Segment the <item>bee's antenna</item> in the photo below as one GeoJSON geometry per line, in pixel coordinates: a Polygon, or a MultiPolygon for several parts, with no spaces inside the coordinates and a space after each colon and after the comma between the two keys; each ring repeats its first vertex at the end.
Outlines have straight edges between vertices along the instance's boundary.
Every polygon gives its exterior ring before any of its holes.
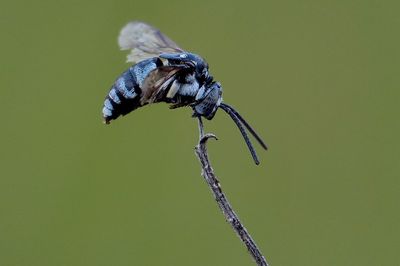
{"type": "MultiPolygon", "coordinates": [[[[246,132],[241,123],[241,120],[226,104],[222,103],[221,103],[219,107],[221,107],[226,113],[230,115],[233,120],[236,124],[240,131],[246,143],[256,165],[260,164],[259,163],[259,161],[257,155],[253,146],[246,132]]],[[[245,125],[247,128],[246,124],[245,125]]]]}
{"type": "Polygon", "coordinates": [[[221,108],[225,110],[224,108],[230,109],[235,115],[244,125],[254,137],[265,150],[269,149],[268,148],[267,146],[261,138],[255,131],[246,121],[233,107],[225,103],[221,103],[220,106],[221,108]]]}

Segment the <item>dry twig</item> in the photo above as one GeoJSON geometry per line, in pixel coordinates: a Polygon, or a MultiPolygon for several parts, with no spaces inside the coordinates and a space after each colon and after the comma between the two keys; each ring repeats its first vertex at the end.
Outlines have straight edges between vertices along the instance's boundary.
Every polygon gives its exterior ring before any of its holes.
{"type": "Polygon", "coordinates": [[[198,145],[195,148],[196,154],[201,164],[202,170],[202,175],[205,179],[211,190],[218,204],[224,215],[226,220],[230,223],[232,227],[241,240],[246,246],[251,255],[258,265],[263,266],[268,266],[268,264],[258,248],[256,244],[243,225],[240,221],[238,217],[233,210],[222,190],[219,182],[210,163],[208,156],[206,144],[207,140],[211,138],[217,139],[214,134],[204,134],[203,124],[201,119],[202,118],[198,117],[199,128],[199,132],[200,136],[198,145]]]}

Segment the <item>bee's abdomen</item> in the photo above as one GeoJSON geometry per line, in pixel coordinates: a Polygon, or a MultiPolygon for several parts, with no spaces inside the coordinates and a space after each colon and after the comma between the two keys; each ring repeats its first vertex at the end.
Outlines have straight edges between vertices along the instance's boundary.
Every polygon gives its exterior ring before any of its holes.
{"type": "Polygon", "coordinates": [[[142,94],[141,86],[148,73],[160,65],[159,59],[147,59],[131,67],[126,71],[116,80],[111,89],[104,102],[103,111],[103,117],[106,124],[122,115],[125,115],[142,106],[140,101],[142,94]]]}
{"type": "Polygon", "coordinates": [[[134,110],[140,106],[140,100],[141,90],[136,80],[132,75],[128,69],[116,80],[111,89],[104,102],[103,111],[104,122],[108,123],[121,115],[124,115],[134,110]]]}

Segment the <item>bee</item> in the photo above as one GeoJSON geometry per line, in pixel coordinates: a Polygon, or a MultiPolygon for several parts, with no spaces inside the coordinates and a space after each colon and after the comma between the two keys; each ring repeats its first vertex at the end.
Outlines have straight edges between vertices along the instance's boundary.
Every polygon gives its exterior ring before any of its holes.
{"type": "Polygon", "coordinates": [[[254,130],[238,112],[231,106],[222,101],[222,88],[220,83],[215,81],[209,73],[208,63],[199,55],[185,51],[169,38],[154,27],[143,22],[133,21],[123,27],[118,38],[118,42],[121,50],[131,50],[126,62],[134,63],[114,83],[105,99],[102,113],[106,125],[121,115],[125,115],[138,108],[153,103],[164,102],[170,104],[171,109],[187,106],[193,108],[193,117],[204,117],[209,120],[213,118],[219,107],[229,114],[239,129],[249,149],[254,161],[258,165],[259,161],[254,148],[246,132],[245,127],[252,134],[262,147],[266,150],[267,146],[254,130]]]}

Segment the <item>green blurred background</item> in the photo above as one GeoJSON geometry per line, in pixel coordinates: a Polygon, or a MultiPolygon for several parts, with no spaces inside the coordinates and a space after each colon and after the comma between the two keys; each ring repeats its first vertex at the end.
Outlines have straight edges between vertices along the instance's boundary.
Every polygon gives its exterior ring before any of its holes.
{"type": "Polygon", "coordinates": [[[223,218],[202,178],[194,149],[198,137],[196,121],[190,117],[191,109],[169,110],[165,104],[142,108],[106,126],[101,121],[102,102],[112,83],[129,65],[124,63],[126,53],[119,51],[116,40],[120,28],[130,20],[143,20],[156,26],[187,50],[201,54],[210,64],[211,72],[224,86],[224,100],[238,109],[266,140],[271,148],[267,153],[258,148],[261,165],[255,166],[234,123],[221,111],[206,126],[207,131],[214,133],[221,139],[208,145],[212,163],[231,202],[271,265],[400,265],[399,194],[400,190],[399,59],[399,1],[136,1],[20,1],[2,0],[0,4],[0,69],[0,109],[2,116],[0,135],[0,266],[125,265],[254,265],[249,255],[223,218]]]}

